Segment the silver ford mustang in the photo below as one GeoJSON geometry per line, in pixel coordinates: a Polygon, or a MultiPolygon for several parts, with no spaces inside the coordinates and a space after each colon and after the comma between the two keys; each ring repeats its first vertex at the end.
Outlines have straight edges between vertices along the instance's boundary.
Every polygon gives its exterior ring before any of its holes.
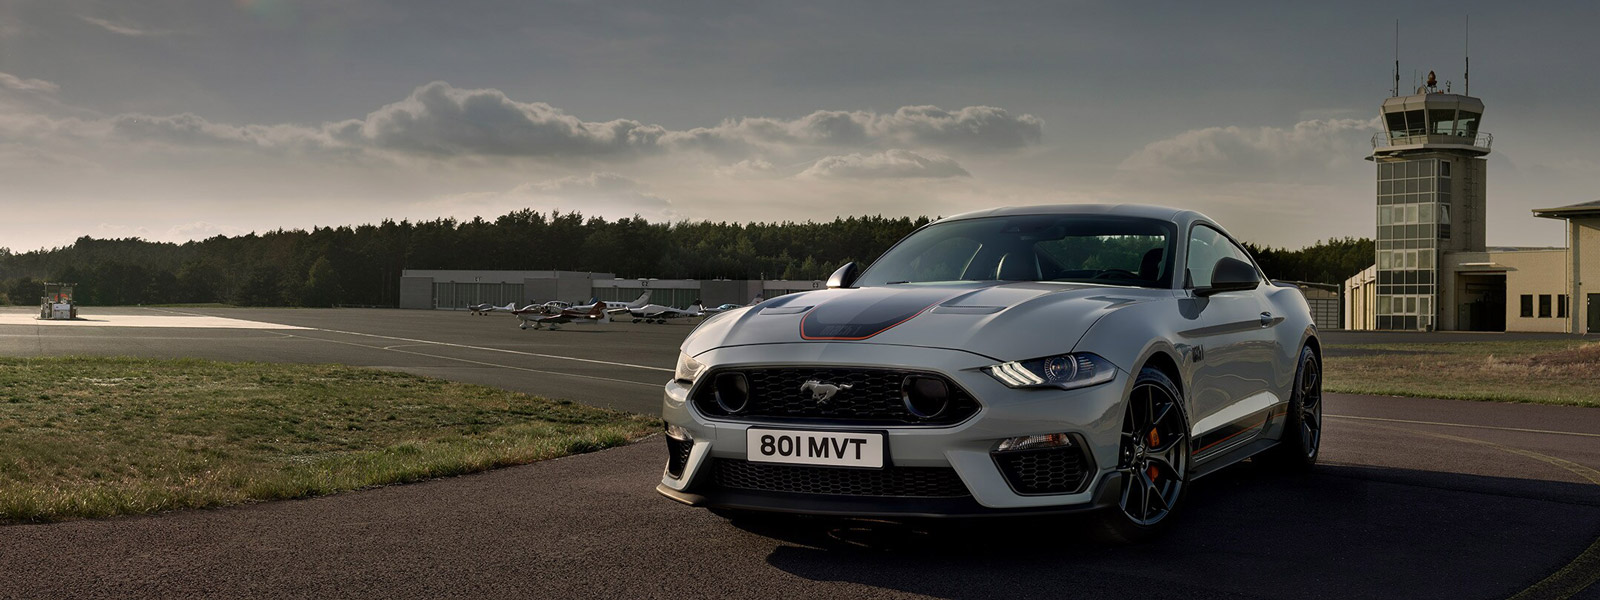
{"type": "Polygon", "coordinates": [[[1196,212],[1144,206],[1072,205],[984,210],[939,220],[902,239],[863,273],[847,264],[830,278],[827,289],[787,295],[709,317],[686,339],[663,405],[669,456],[658,491],[670,498],[730,515],[759,511],[881,518],[907,518],[1099,511],[1109,534],[1135,540],[1158,532],[1181,507],[1189,481],[1252,456],[1285,469],[1307,468],[1317,460],[1321,426],[1321,350],[1307,305],[1299,290],[1269,282],[1247,252],[1215,222],[1196,212]]]}

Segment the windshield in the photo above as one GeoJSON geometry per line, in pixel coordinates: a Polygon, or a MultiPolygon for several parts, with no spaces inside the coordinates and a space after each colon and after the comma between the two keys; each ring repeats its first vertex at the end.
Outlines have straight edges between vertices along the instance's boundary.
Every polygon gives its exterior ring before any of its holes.
{"type": "Polygon", "coordinates": [[[1174,225],[1161,220],[1088,215],[1028,215],[1022,216],[978,218],[933,225],[912,234],[881,257],[858,279],[861,286],[962,281],[1041,281],[1082,282],[1145,287],[1170,288],[1174,225]]]}

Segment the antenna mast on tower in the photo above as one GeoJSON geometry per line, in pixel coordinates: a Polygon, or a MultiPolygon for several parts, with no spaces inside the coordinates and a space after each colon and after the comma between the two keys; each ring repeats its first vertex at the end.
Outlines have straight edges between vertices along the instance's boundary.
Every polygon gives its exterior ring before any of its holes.
{"type": "Polygon", "coordinates": [[[1465,91],[1464,95],[1470,96],[1470,15],[1466,15],[1466,27],[1464,47],[1465,70],[1464,77],[1464,85],[1465,91]]]}
{"type": "Polygon", "coordinates": [[[1394,84],[1392,96],[1398,97],[1400,89],[1399,45],[1399,20],[1397,19],[1395,23],[1395,50],[1394,73],[1394,84]]]}

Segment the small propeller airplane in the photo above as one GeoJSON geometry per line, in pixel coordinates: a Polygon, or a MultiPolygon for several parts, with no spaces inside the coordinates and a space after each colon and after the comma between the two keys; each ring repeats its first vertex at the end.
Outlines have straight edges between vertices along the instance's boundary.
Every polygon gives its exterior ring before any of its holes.
{"type": "Polygon", "coordinates": [[[511,302],[505,306],[501,307],[486,303],[470,305],[467,307],[473,315],[486,315],[495,311],[512,311],[516,309],[515,302],[511,302]]]}
{"type": "Polygon", "coordinates": [[[520,328],[526,330],[531,324],[534,330],[547,325],[550,330],[557,330],[560,325],[571,323],[607,323],[611,320],[603,304],[595,303],[584,309],[580,309],[576,307],[563,309],[556,312],[547,312],[544,305],[531,305],[525,308],[511,311],[520,321],[520,328]]]}
{"type": "Polygon", "coordinates": [[[635,300],[630,302],[608,301],[599,301],[598,298],[591,298],[589,303],[573,306],[569,308],[580,310],[588,310],[595,306],[600,306],[605,310],[611,313],[616,314],[632,309],[636,309],[646,306],[651,295],[651,290],[646,290],[635,300]]]}
{"type": "Polygon", "coordinates": [[[684,310],[655,304],[650,304],[637,308],[629,308],[628,312],[633,318],[632,322],[637,323],[642,321],[648,323],[664,324],[668,319],[700,317],[705,314],[700,303],[696,301],[693,305],[684,310]]]}

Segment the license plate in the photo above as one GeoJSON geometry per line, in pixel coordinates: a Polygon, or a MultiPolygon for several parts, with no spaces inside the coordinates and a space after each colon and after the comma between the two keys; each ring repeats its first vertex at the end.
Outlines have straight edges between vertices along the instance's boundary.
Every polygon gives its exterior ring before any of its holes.
{"type": "Polygon", "coordinates": [[[868,468],[883,468],[886,455],[885,437],[883,433],[803,431],[752,428],[747,431],[747,460],[758,462],[868,468]]]}

